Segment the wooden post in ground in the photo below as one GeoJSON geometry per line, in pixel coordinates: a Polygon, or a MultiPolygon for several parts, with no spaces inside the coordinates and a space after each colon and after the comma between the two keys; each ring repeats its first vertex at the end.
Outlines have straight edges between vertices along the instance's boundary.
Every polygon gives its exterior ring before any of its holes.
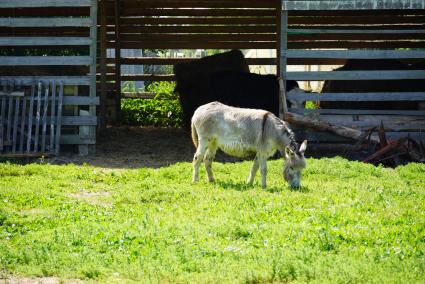
{"type": "Polygon", "coordinates": [[[106,102],[107,98],[106,91],[106,71],[107,65],[106,60],[107,60],[106,31],[107,33],[106,27],[107,23],[106,18],[106,9],[105,0],[101,0],[99,9],[100,15],[100,75],[100,107],[98,123],[99,122],[98,131],[103,131],[106,127],[106,102]]]}
{"type": "Polygon", "coordinates": [[[114,0],[115,20],[115,93],[116,91],[115,99],[115,103],[116,123],[121,123],[121,52],[120,29],[120,20],[121,12],[120,14],[121,0],[114,0]]]}
{"type": "Polygon", "coordinates": [[[277,10],[278,15],[280,15],[278,23],[279,24],[278,29],[279,48],[277,50],[277,55],[279,59],[279,68],[278,66],[280,80],[279,83],[279,112],[280,118],[284,118],[284,113],[287,112],[286,99],[286,83],[287,75],[286,77],[287,53],[288,44],[287,42],[288,36],[287,38],[288,24],[288,11],[282,7],[282,1],[278,0],[277,10]]]}

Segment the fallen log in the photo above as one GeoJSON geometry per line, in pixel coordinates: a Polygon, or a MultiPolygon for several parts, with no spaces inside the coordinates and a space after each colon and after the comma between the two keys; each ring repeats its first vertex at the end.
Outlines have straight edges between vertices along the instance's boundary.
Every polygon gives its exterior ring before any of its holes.
{"type": "Polygon", "coordinates": [[[373,154],[366,158],[363,162],[370,162],[377,159],[398,148],[404,144],[407,140],[406,136],[402,138],[389,142],[386,146],[377,151],[373,154]]]}
{"type": "MultiPolygon", "coordinates": [[[[363,140],[365,139],[364,135],[362,131],[343,126],[334,125],[314,119],[293,113],[289,112],[284,112],[283,119],[289,123],[292,124],[303,127],[321,131],[327,131],[343,137],[350,138],[356,140],[363,140]]],[[[372,138],[373,142],[379,142],[375,140],[377,139],[372,138]]]]}

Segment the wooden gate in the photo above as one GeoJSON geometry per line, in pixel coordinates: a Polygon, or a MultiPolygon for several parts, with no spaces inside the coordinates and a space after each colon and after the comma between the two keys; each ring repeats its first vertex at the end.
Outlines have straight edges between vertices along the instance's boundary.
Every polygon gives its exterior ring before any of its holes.
{"type": "Polygon", "coordinates": [[[63,95],[63,82],[58,85],[55,81],[47,82],[33,82],[29,84],[23,84],[22,82],[8,81],[1,82],[0,99],[0,156],[16,156],[51,155],[59,153],[61,130],[63,95]]]}

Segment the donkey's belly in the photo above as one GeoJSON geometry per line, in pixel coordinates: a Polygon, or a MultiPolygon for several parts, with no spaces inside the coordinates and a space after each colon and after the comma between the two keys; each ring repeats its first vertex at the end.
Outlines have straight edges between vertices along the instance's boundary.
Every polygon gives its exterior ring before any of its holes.
{"type": "Polygon", "coordinates": [[[245,144],[240,142],[241,141],[219,141],[223,143],[218,143],[218,147],[224,152],[229,155],[237,157],[246,157],[252,155],[256,153],[256,149],[254,146],[245,144]]]}

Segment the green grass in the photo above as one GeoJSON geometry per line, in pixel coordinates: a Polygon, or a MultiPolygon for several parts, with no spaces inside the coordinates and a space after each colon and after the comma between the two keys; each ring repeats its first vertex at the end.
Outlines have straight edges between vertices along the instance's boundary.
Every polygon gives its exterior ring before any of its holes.
{"type": "Polygon", "coordinates": [[[319,160],[311,159],[303,177],[303,188],[298,191],[291,191],[280,175],[282,168],[281,161],[269,161],[268,190],[262,190],[258,183],[249,187],[244,182],[252,163],[214,164],[217,182],[211,185],[204,181],[205,173],[201,171],[202,182],[191,185],[191,164],[183,163],[159,169],[121,170],[96,168],[88,166],[20,165],[0,163],[0,278],[57,276],[62,279],[76,278],[94,282],[201,283],[329,282],[340,283],[423,283],[425,267],[425,164],[413,164],[391,169],[333,158],[319,160]]]}

